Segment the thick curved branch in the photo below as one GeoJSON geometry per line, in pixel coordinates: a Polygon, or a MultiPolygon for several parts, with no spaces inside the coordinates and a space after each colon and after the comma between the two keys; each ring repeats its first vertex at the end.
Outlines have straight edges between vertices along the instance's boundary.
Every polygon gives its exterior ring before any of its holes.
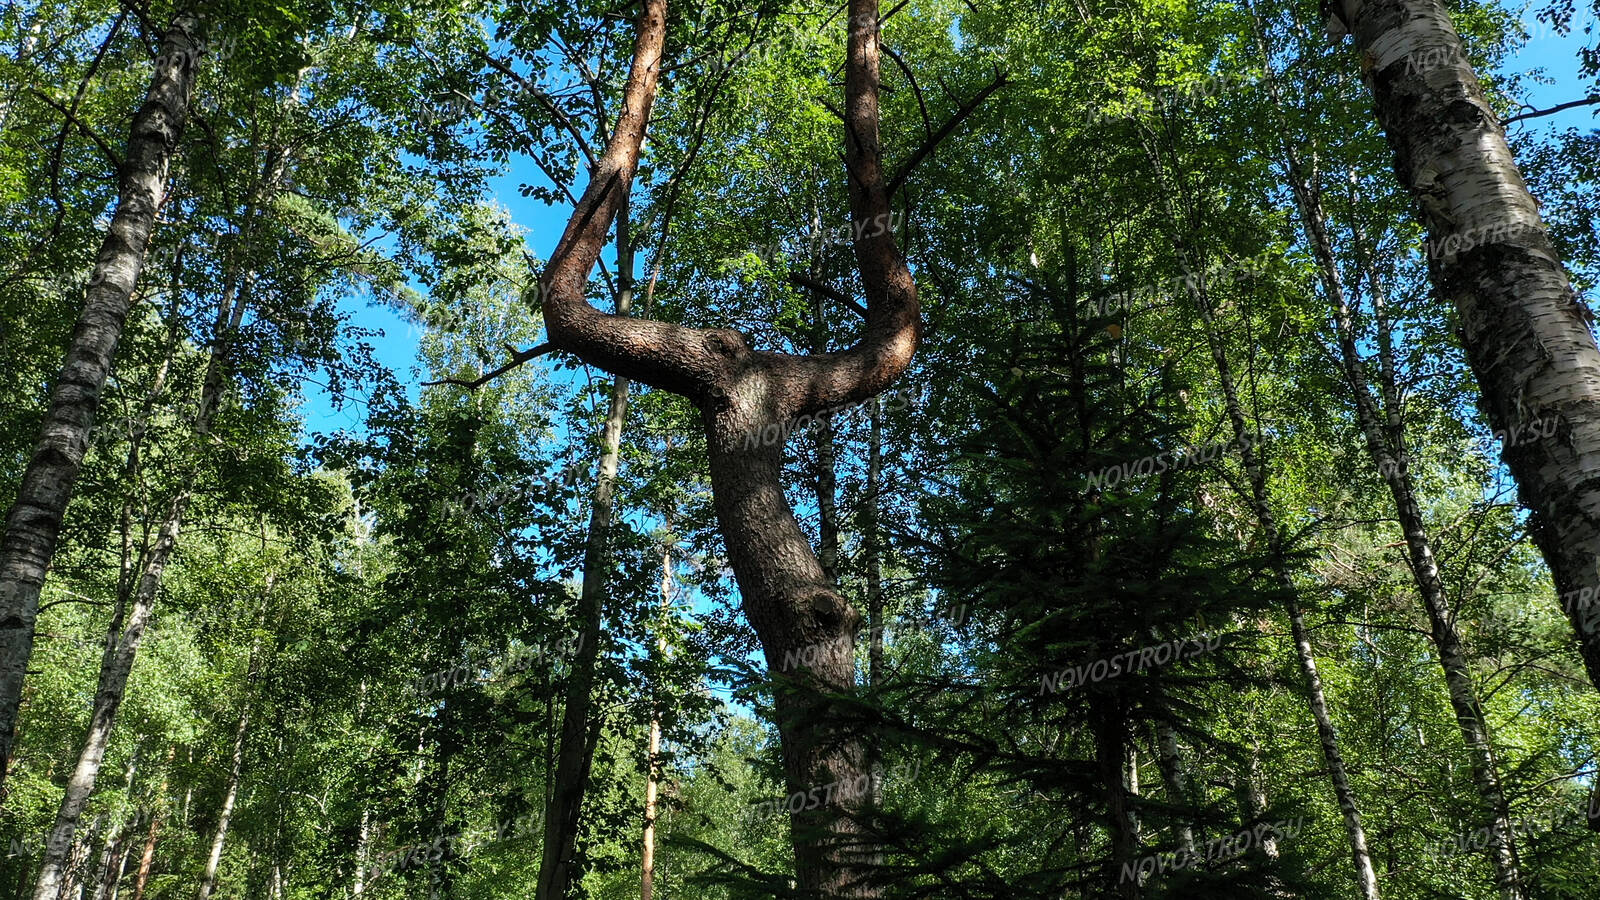
{"type": "Polygon", "coordinates": [[[659,78],[666,27],[666,0],[643,0],[637,21],[634,53],[624,93],[623,106],[613,131],[568,224],[538,283],[550,343],[589,363],[617,375],[697,399],[720,377],[731,359],[747,348],[737,332],[702,331],[672,324],[600,313],[586,301],[588,274],[597,261],[622,198],[630,191],[659,78]]]}
{"type": "Polygon", "coordinates": [[[776,359],[771,363],[784,374],[778,408],[782,416],[797,415],[870,398],[885,389],[908,367],[921,337],[920,311],[915,283],[893,233],[889,191],[883,177],[879,134],[880,36],[877,0],[850,0],[846,73],[845,148],[850,209],[855,237],[853,245],[867,306],[866,330],[858,344],[841,353],[776,359]]]}
{"type": "Polygon", "coordinates": [[[746,390],[747,378],[754,378],[767,416],[780,420],[872,397],[892,383],[908,366],[920,340],[921,327],[915,283],[895,240],[879,145],[879,40],[877,0],[850,0],[845,108],[846,154],[855,252],[866,299],[866,329],[859,343],[845,352],[807,356],[752,351],[743,335],[730,329],[708,330],[600,313],[585,300],[588,273],[597,261],[621,200],[630,191],[659,77],[665,32],[666,0],[643,0],[637,26],[634,55],[615,128],[559,243],[538,283],[551,344],[611,373],[684,395],[699,403],[717,403],[746,390]]]}

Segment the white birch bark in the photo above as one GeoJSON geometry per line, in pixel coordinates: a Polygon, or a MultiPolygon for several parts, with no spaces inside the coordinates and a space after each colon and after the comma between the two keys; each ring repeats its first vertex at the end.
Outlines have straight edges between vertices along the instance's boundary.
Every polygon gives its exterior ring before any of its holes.
{"type": "Polygon", "coordinates": [[[53,385],[49,408],[0,539],[0,787],[9,765],[25,673],[32,651],[40,590],[57,545],[62,522],[87,447],[94,418],[139,276],[158,209],[164,200],[170,164],[187,117],[200,48],[197,19],[180,14],[164,34],[145,102],[134,116],[120,181],[118,202],[91,275],[82,312],[72,334],[63,366],[53,385]]]}
{"type": "MultiPolygon", "coordinates": [[[[1497,886],[1505,900],[1525,899],[1514,835],[1486,721],[1446,595],[1431,538],[1416,495],[1414,482],[1407,466],[1403,420],[1397,407],[1388,409],[1387,423],[1372,392],[1357,345],[1353,318],[1335,258],[1318,190],[1303,174],[1296,152],[1288,151],[1288,173],[1324,289],[1332,305],[1345,378],[1353,394],[1358,422],[1370,459],[1390,491],[1408,551],[1408,560],[1430,624],[1430,633],[1445,679],[1447,694],[1471,761],[1472,776],[1482,804],[1481,811],[1491,824],[1487,853],[1495,872],[1497,886]]],[[[1392,385],[1384,386],[1389,395],[1394,396],[1392,385]]]]}
{"type": "Polygon", "coordinates": [[[1489,106],[1446,7],[1438,0],[1335,0],[1329,30],[1353,35],[1379,120],[1390,142],[1400,183],[1416,198],[1420,218],[1430,237],[1427,248],[1435,293],[1455,310],[1462,344],[1483,393],[1482,404],[1493,427],[1508,434],[1536,417],[1555,417],[1560,423],[1552,438],[1519,442],[1505,448],[1504,457],[1517,482],[1521,501],[1532,510],[1533,535],[1553,574],[1561,605],[1573,624],[1590,681],[1600,688],[1600,357],[1587,308],[1578,301],[1506,141],[1503,126],[1489,106]]]}

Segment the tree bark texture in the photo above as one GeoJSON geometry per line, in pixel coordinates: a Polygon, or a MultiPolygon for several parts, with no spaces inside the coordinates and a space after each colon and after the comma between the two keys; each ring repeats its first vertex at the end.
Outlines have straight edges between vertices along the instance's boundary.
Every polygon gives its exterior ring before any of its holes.
{"type": "Polygon", "coordinates": [[[1353,35],[1401,185],[1415,197],[1421,220],[1430,236],[1426,251],[1435,292],[1455,310],[1461,342],[1482,391],[1482,403],[1492,427],[1508,435],[1533,419],[1555,417],[1557,434],[1543,440],[1507,441],[1503,456],[1517,482],[1522,502],[1532,510],[1533,535],[1553,573],[1561,605],[1573,624],[1590,681],[1600,688],[1600,358],[1587,309],[1579,302],[1507,144],[1503,126],[1490,107],[1445,5],[1437,0],[1337,0],[1329,30],[1353,35]]]}
{"type": "MultiPolygon", "coordinates": [[[[745,610],[778,683],[776,709],[787,787],[791,793],[868,777],[863,741],[833,714],[834,696],[855,689],[853,639],[862,619],[825,574],[782,492],[782,423],[837,406],[865,401],[888,387],[910,364],[921,334],[915,285],[889,224],[889,197],[881,167],[878,131],[879,36],[876,0],[851,0],[846,70],[845,147],[851,217],[859,227],[853,249],[867,302],[866,329],[855,345],[837,353],[803,356],[752,349],[744,335],[730,329],[703,329],[601,314],[585,301],[585,286],[612,219],[631,185],[659,73],[666,12],[664,0],[643,0],[633,60],[615,130],[539,283],[551,343],[616,375],[684,395],[698,407],[706,431],[714,504],[745,610]]],[[[876,897],[881,890],[868,882],[874,856],[853,801],[842,800],[792,814],[799,893],[815,897],[876,897]]]]}
{"type": "Polygon", "coordinates": [[[89,280],[83,309],[72,333],[63,364],[52,389],[49,407],[0,539],[0,788],[9,765],[26,670],[31,656],[41,588],[56,548],[65,512],[87,448],[94,418],[143,265],[150,236],[166,191],[169,167],[187,118],[201,46],[196,18],[181,13],[164,34],[145,101],[134,115],[119,183],[119,198],[89,280]]]}

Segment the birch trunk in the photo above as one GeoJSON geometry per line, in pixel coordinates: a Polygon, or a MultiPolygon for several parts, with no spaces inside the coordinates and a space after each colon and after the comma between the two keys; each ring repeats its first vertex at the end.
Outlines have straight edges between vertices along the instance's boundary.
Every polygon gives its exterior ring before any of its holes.
{"type": "MultiPolygon", "coordinates": [[[[62,893],[65,849],[71,845],[81,814],[93,791],[131,672],[155,605],[165,570],[175,550],[200,467],[199,448],[191,448],[185,480],[171,499],[156,540],[146,557],[126,622],[113,622],[113,630],[120,624],[122,633],[110,632],[98,683],[89,732],[64,792],[34,891],[34,900],[56,900],[62,893]]],[[[194,421],[195,437],[207,436],[224,388],[228,338],[241,321],[247,301],[237,278],[231,280],[219,305],[211,349],[204,373],[194,421]]]]}
{"type": "MultiPolygon", "coordinates": [[[[1288,151],[1289,182],[1299,206],[1323,285],[1333,308],[1344,377],[1354,397],[1358,422],[1370,459],[1390,491],[1404,535],[1411,569],[1430,625],[1430,635],[1443,670],[1449,701],[1468,751],[1474,783],[1491,826],[1487,852],[1495,872],[1497,886],[1505,900],[1522,900],[1525,896],[1507,802],[1500,781],[1485,718],[1446,595],[1431,540],[1407,465],[1404,424],[1399,409],[1391,403],[1386,422],[1374,398],[1357,345],[1352,313],[1337,266],[1318,190],[1304,175],[1296,152],[1288,151]]],[[[1395,396],[1394,385],[1385,384],[1386,395],[1395,396]]]]}
{"type": "MultiPolygon", "coordinates": [[[[647,775],[641,873],[641,900],[652,900],[654,891],[655,847],[655,835],[661,763],[660,757],[661,719],[659,708],[652,711],[648,742],[647,775]]],[[[673,571],[670,546],[662,553],[661,610],[663,625],[672,608],[673,584],[673,571]]],[[[664,633],[657,637],[656,652],[658,657],[665,657],[667,645],[664,633]]],[[[670,531],[670,517],[667,525],[670,531]]]]}
{"type": "MultiPolygon", "coordinates": [[[[614,496],[620,456],[620,441],[629,401],[630,383],[626,377],[615,377],[609,411],[603,428],[602,447],[585,549],[584,572],[577,612],[582,637],[570,667],[552,795],[546,811],[543,850],[537,900],[564,900],[575,876],[574,857],[581,811],[599,726],[594,722],[592,696],[599,649],[609,555],[609,533],[614,512],[614,496]]],[[[617,219],[618,280],[617,316],[626,316],[630,312],[633,289],[633,255],[627,200],[622,198],[617,219]]]]}
{"type": "Polygon", "coordinates": [[[86,451],[94,418],[143,264],[149,239],[165,194],[169,167],[186,121],[200,48],[197,19],[181,13],[164,34],[145,102],[134,115],[119,184],[119,198],[89,281],[84,304],[51,394],[50,404],[0,540],[0,789],[9,766],[25,674],[31,656],[40,591],[58,541],[64,515],[86,451]]]}
{"type": "Polygon", "coordinates": [[[230,770],[216,830],[209,851],[200,887],[197,894],[198,900],[209,900],[215,889],[220,861],[238,794],[243,767],[245,743],[249,720],[249,701],[248,696],[243,703],[237,725],[230,770]]]}
{"type": "MultiPolygon", "coordinates": [[[[1158,765],[1170,795],[1169,802],[1175,807],[1186,807],[1192,802],[1188,791],[1188,781],[1176,732],[1167,722],[1159,722],[1156,726],[1158,749],[1158,765]]],[[[1187,820],[1178,826],[1180,847],[1192,855],[1195,850],[1194,832],[1192,826],[1187,820]]]]}
{"type": "Polygon", "coordinates": [[[1274,571],[1283,592],[1298,664],[1306,684],[1306,696],[1333,791],[1339,806],[1347,841],[1350,847],[1357,886],[1363,900],[1378,900],[1380,894],[1365,832],[1319,674],[1296,583],[1286,561],[1282,534],[1270,501],[1267,466],[1260,448],[1255,444],[1231,370],[1231,365],[1214,320],[1208,289],[1203,282],[1197,286],[1197,306],[1222,389],[1225,407],[1236,440],[1243,445],[1242,458],[1249,478],[1251,507],[1264,538],[1274,571]]]}
{"type": "Polygon", "coordinates": [[[1437,0],[1335,0],[1329,31],[1352,33],[1401,184],[1416,198],[1419,217],[1429,233],[1428,260],[1435,293],[1455,310],[1462,345],[1482,391],[1484,408],[1492,427],[1510,436],[1541,416],[1558,419],[1557,435],[1543,440],[1507,440],[1503,455],[1532,514],[1533,535],[1552,571],[1563,609],[1573,624],[1590,681],[1600,688],[1600,357],[1587,308],[1579,302],[1506,142],[1503,126],[1489,106],[1445,5],[1437,0]]]}

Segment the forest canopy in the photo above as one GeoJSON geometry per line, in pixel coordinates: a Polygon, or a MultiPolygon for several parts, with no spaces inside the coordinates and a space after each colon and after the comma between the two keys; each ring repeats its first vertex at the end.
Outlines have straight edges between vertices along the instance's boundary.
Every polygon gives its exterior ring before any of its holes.
{"type": "Polygon", "coordinates": [[[326,0],[7,0],[0,21],[0,836],[0,894],[26,900],[818,898],[1354,898],[1593,899],[1600,845],[1600,358],[1591,303],[1600,274],[1600,2],[1028,0],[578,0],[570,3],[326,0]]]}

